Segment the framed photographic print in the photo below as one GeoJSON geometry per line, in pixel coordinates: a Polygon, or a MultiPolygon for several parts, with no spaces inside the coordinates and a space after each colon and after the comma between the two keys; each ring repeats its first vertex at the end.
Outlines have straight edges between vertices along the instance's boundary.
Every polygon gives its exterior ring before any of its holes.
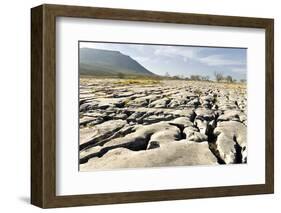
{"type": "Polygon", "coordinates": [[[273,193],[274,187],[274,28],[273,19],[192,14],[58,5],[42,5],[31,9],[31,112],[31,204],[44,208],[170,200],[273,193]]]}

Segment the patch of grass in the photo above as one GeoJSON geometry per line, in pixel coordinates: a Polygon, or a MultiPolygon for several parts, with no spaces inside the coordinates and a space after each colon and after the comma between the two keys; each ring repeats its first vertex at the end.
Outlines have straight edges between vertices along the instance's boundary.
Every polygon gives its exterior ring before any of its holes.
{"type": "Polygon", "coordinates": [[[124,106],[128,106],[130,102],[130,100],[128,99],[124,101],[124,106]]]}
{"type": "Polygon", "coordinates": [[[151,85],[160,84],[161,81],[159,80],[142,79],[127,79],[125,80],[121,80],[117,82],[114,82],[114,84],[125,85],[151,85]]]}
{"type": "Polygon", "coordinates": [[[247,85],[246,84],[238,83],[225,83],[223,84],[224,88],[229,89],[235,89],[242,90],[246,89],[247,85]]]}

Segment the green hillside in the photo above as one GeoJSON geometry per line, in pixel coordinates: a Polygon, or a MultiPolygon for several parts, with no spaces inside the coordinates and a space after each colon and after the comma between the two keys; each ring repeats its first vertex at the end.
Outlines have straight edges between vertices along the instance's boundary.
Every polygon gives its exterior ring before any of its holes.
{"type": "Polygon", "coordinates": [[[97,49],[85,48],[80,48],[80,57],[79,70],[81,75],[105,76],[116,76],[120,75],[129,76],[157,76],[148,70],[135,60],[128,56],[123,54],[118,51],[114,51],[97,49]]]}

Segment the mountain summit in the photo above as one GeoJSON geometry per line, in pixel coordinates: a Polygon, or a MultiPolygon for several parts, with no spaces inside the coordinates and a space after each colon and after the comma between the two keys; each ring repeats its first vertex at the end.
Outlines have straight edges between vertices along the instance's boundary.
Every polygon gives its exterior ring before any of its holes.
{"type": "Polygon", "coordinates": [[[121,75],[128,76],[154,76],[156,75],[148,70],[135,60],[129,56],[125,55],[118,51],[104,50],[100,49],[86,48],[80,48],[80,60],[79,67],[81,76],[82,75],[107,76],[117,76],[121,75]]]}

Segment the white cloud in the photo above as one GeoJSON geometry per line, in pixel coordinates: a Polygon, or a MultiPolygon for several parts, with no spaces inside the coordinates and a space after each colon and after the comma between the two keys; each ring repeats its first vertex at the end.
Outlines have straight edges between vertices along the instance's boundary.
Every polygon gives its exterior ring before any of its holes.
{"type": "Polygon", "coordinates": [[[232,65],[244,65],[246,64],[238,60],[233,60],[224,58],[224,56],[222,55],[211,55],[203,58],[201,58],[199,60],[200,62],[206,64],[210,66],[217,66],[230,65],[234,66],[232,65]]]}
{"type": "Polygon", "coordinates": [[[232,71],[238,73],[246,73],[246,68],[240,68],[234,67],[233,69],[232,67],[232,71]]]}
{"type": "Polygon", "coordinates": [[[182,57],[185,62],[192,61],[196,61],[209,66],[238,66],[245,65],[245,62],[243,62],[239,60],[227,59],[224,55],[220,54],[216,54],[210,55],[206,57],[199,56],[199,54],[202,50],[203,49],[197,47],[195,48],[192,47],[186,48],[166,46],[161,46],[163,47],[159,47],[155,48],[154,53],[157,56],[176,57],[182,57]]]}
{"type": "Polygon", "coordinates": [[[154,53],[157,56],[175,57],[183,57],[184,60],[187,61],[187,59],[196,59],[197,55],[200,50],[197,48],[186,48],[166,46],[163,46],[155,48],[154,53]]]}
{"type": "Polygon", "coordinates": [[[145,62],[150,60],[150,58],[149,57],[145,57],[139,56],[137,57],[135,56],[131,58],[133,58],[133,59],[139,62],[145,62]]]}

